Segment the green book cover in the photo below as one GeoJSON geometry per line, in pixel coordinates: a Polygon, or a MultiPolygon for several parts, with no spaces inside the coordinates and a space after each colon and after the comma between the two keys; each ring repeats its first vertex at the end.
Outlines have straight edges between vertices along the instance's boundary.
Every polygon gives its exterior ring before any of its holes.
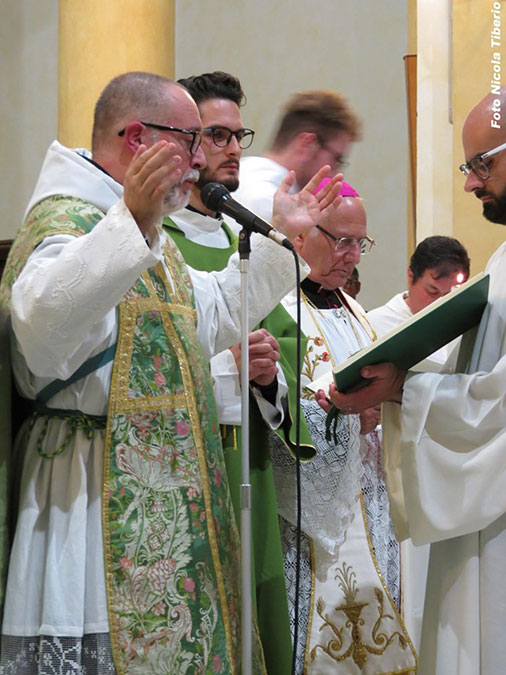
{"type": "MultiPolygon", "coordinates": [[[[359,351],[334,368],[333,375],[338,390],[344,393],[358,388],[367,382],[359,375],[363,366],[389,362],[393,362],[400,370],[407,370],[454,339],[479,323],[487,302],[489,282],[489,274],[481,273],[432,303],[369,346],[359,351]]],[[[331,373],[313,382],[310,387],[314,392],[321,388],[327,390],[332,377],[331,373]]]]}

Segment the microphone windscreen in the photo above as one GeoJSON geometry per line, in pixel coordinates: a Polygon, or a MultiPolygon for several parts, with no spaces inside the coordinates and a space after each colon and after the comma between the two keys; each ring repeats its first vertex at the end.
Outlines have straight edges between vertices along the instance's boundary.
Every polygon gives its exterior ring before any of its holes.
{"type": "Polygon", "coordinates": [[[212,182],[205,185],[201,190],[200,197],[203,204],[212,211],[220,211],[223,199],[230,195],[229,191],[222,183],[212,182]]]}

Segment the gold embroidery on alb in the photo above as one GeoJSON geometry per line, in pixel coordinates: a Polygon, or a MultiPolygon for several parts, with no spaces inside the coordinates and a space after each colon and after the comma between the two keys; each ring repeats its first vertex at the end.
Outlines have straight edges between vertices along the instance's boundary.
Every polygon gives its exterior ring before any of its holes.
{"type": "Polygon", "coordinates": [[[344,594],[344,603],[327,612],[325,600],[319,596],[316,607],[318,615],[324,621],[319,630],[330,629],[329,640],[325,643],[316,645],[311,651],[311,661],[316,659],[318,648],[326,653],[330,658],[339,663],[351,657],[361,671],[371,655],[382,655],[393,641],[397,639],[401,647],[404,651],[408,646],[408,642],[403,634],[398,631],[393,631],[389,636],[382,628],[383,620],[394,618],[384,609],[385,599],[383,591],[379,587],[374,588],[374,594],[377,607],[377,618],[372,629],[371,634],[366,636],[363,632],[365,621],[361,616],[362,610],[371,603],[360,601],[356,575],[352,567],[344,563],[337,570],[335,578],[344,594]]]}

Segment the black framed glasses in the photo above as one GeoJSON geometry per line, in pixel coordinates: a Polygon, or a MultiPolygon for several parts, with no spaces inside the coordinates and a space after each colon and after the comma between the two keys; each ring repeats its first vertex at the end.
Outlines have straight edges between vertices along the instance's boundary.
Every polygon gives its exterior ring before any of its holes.
{"type": "Polygon", "coordinates": [[[468,176],[472,170],[481,180],[487,180],[490,176],[490,163],[485,162],[486,159],[506,149],[506,142],[489,151],[472,158],[469,162],[461,164],[458,169],[466,176],[468,176]]]}
{"type": "Polygon", "coordinates": [[[233,131],[227,127],[216,125],[218,126],[205,127],[203,130],[203,134],[210,135],[214,144],[219,147],[227,147],[234,135],[241,149],[246,149],[250,147],[253,141],[255,132],[251,129],[245,128],[233,131]]]}
{"type": "Polygon", "coordinates": [[[361,255],[365,255],[371,252],[372,248],[376,245],[376,241],[367,235],[363,238],[357,239],[353,237],[337,237],[318,224],[315,227],[331,239],[334,244],[334,251],[346,252],[355,246],[359,247],[361,255]]]}
{"type": "MultiPolygon", "coordinates": [[[[191,137],[189,144],[189,151],[190,155],[195,155],[201,144],[201,140],[202,132],[200,131],[184,129],[168,125],[163,125],[155,123],[150,123],[141,121],[140,123],[144,126],[163,131],[168,131],[181,133],[191,137]]],[[[126,129],[124,128],[118,132],[118,136],[123,136],[126,129]]]]}

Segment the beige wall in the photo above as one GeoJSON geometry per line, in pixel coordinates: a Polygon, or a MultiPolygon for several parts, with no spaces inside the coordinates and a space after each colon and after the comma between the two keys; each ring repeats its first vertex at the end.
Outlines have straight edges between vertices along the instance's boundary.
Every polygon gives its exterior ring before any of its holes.
{"type": "Polygon", "coordinates": [[[56,137],[57,121],[57,80],[58,4],[52,0],[40,2],[36,0],[2,0],[0,28],[0,80],[2,84],[2,96],[0,100],[0,161],[1,165],[0,200],[2,207],[2,217],[0,227],[0,239],[12,238],[20,224],[25,207],[34,186],[47,146],[56,137]]]}
{"type": "Polygon", "coordinates": [[[474,196],[464,193],[464,177],[457,168],[464,160],[461,139],[462,126],[469,111],[489,90],[492,73],[491,57],[494,51],[501,51],[503,81],[506,85],[506,1],[500,0],[502,20],[502,48],[490,49],[493,0],[446,0],[436,3],[426,0],[418,0],[418,7],[418,170],[417,229],[418,241],[432,234],[448,234],[456,237],[467,247],[472,263],[472,274],[482,270],[491,254],[504,239],[506,232],[503,226],[490,223],[483,218],[481,203],[474,196]]]}
{"type": "Polygon", "coordinates": [[[346,177],[365,198],[369,219],[369,233],[379,241],[375,252],[361,263],[362,292],[359,298],[366,307],[370,308],[387,300],[393,293],[403,289],[406,283],[406,261],[407,121],[403,56],[407,53],[407,3],[397,0],[370,1],[322,0],[316,4],[311,0],[266,0],[204,3],[199,0],[180,0],[176,4],[176,75],[180,77],[220,69],[232,72],[240,78],[249,100],[243,112],[244,122],[258,132],[251,154],[260,154],[267,144],[280,107],[292,92],[310,88],[330,88],[344,93],[363,118],[365,130],[363,141],[354,148],[346,177]]]}
{"type": "MultiPolygon", "coordinates": [[[[453,138],[454,142],[453,165],[453,194],[454,236],[460,239],[468,248],[472,262],[472,272],[476,273],[482,270],[491,254],[506,237],[505,226],[491,223],[483,218],[481,202],[472,195],[466,194],[463,189],[464,178],[457,166],[464,161],[461,141],[461,131],[468,112],[481,98],[490,92],[490,83],[493,73],[492,61],[494,52],[500,52],[502,84],[506,86],[506,0],[500,0],[502,24],[500,29],[502,34],[501,47],[490,47],[490,33],[493,26],[493,16],[491,10],[494,4],[493,0],[453,0],[453,32],[452,36],[453,58],[453,89],[454,121],[453,138]]],[[[506,122],[506,109],[502,115],[503,129],[506,122]]]]}
{"type": "MultiPolygon", "coordinates": [[[[280,106],[293,91],[311,87],[327,87],[343,92],[365,120],[364,140],[354,148],[347,177],[364,195],[369,216],[369,231],[380,242],[374,254],[360,264],[364,290],[360,298],[367,308],[380,303],[405,285],[406,248],[407,140],[403,58],[417,33],[418,69],[418,239],[437,232],[453,233],[469,247],[475,272],[482,268],[491,252],[504,238],[504,228],[483,221],[480,202],[462,191],[463,181],[456,167],[463,160],[459,135],[466,112],[488,89],[491,74],[489,34],[492,0],[421,0],[347,3],[342,0],[323,0],[316,6],[308,0],[270,2],[266,0],[204,3],[199,0],[153,0],[165,23],[170,22],[175,3],[176,30],[175,69],[177,77],[219,68],[238,74],[250,99],[244,113],[245,121],[258,131],[253,152],[260,153],[267,144],[280,106]]],[[[0,187],[3,211],[0,239],[14,236],[49,142],[56,136],[58,123],[58,3],[35,0],[3,0],[0,28],[0,66],[4,93],[0,104],[2,181],[0,187]]],[[[87,67],[87,44],[106,51],[107,36],[117,25],[110,2],[107,26],[100,34],[98,43],[87,37],[94,24],[81,22],[72,13],[68,15],[68,34],[74,37],[61,71],[60,126],[67,142],[88,144],[92,102],[100,86],[95,65],[87,70],[88,87],[81,88],[79,70],[87,67]],[[73,80],[76,104],[72,112],[68,84],[73,80]],[[87,104],[76,115],[81,95],[87,104]],[[72,73],[67,70],[70,60],[75,61],[72,73]],[[69,124],[64,132],[62,114],[69,124]],[[70,126],[78,119],[79,130],[70,126]]],[[[163,68],[153,65],[153,51],[108,49],[117,59],[111,64],[110,55],[99,74],[103,79],[128,67],[146,67],[169,73],[173,67],[171,47],[163,41],[163,68]],[[127,57],[136,54],[135,64],[127,57]]],[[[142,1],[132,23],[145,42],[156,44],[157,31],[148,0],[142,1]]],[[[96,13],[101,10],[97,0],[86,0],[96,13]]],[[[61,5],[75,10],[73,2],[62,0],[61,5]]],[[[499,0],[506,21],[506,0],[499,0]]]]}

